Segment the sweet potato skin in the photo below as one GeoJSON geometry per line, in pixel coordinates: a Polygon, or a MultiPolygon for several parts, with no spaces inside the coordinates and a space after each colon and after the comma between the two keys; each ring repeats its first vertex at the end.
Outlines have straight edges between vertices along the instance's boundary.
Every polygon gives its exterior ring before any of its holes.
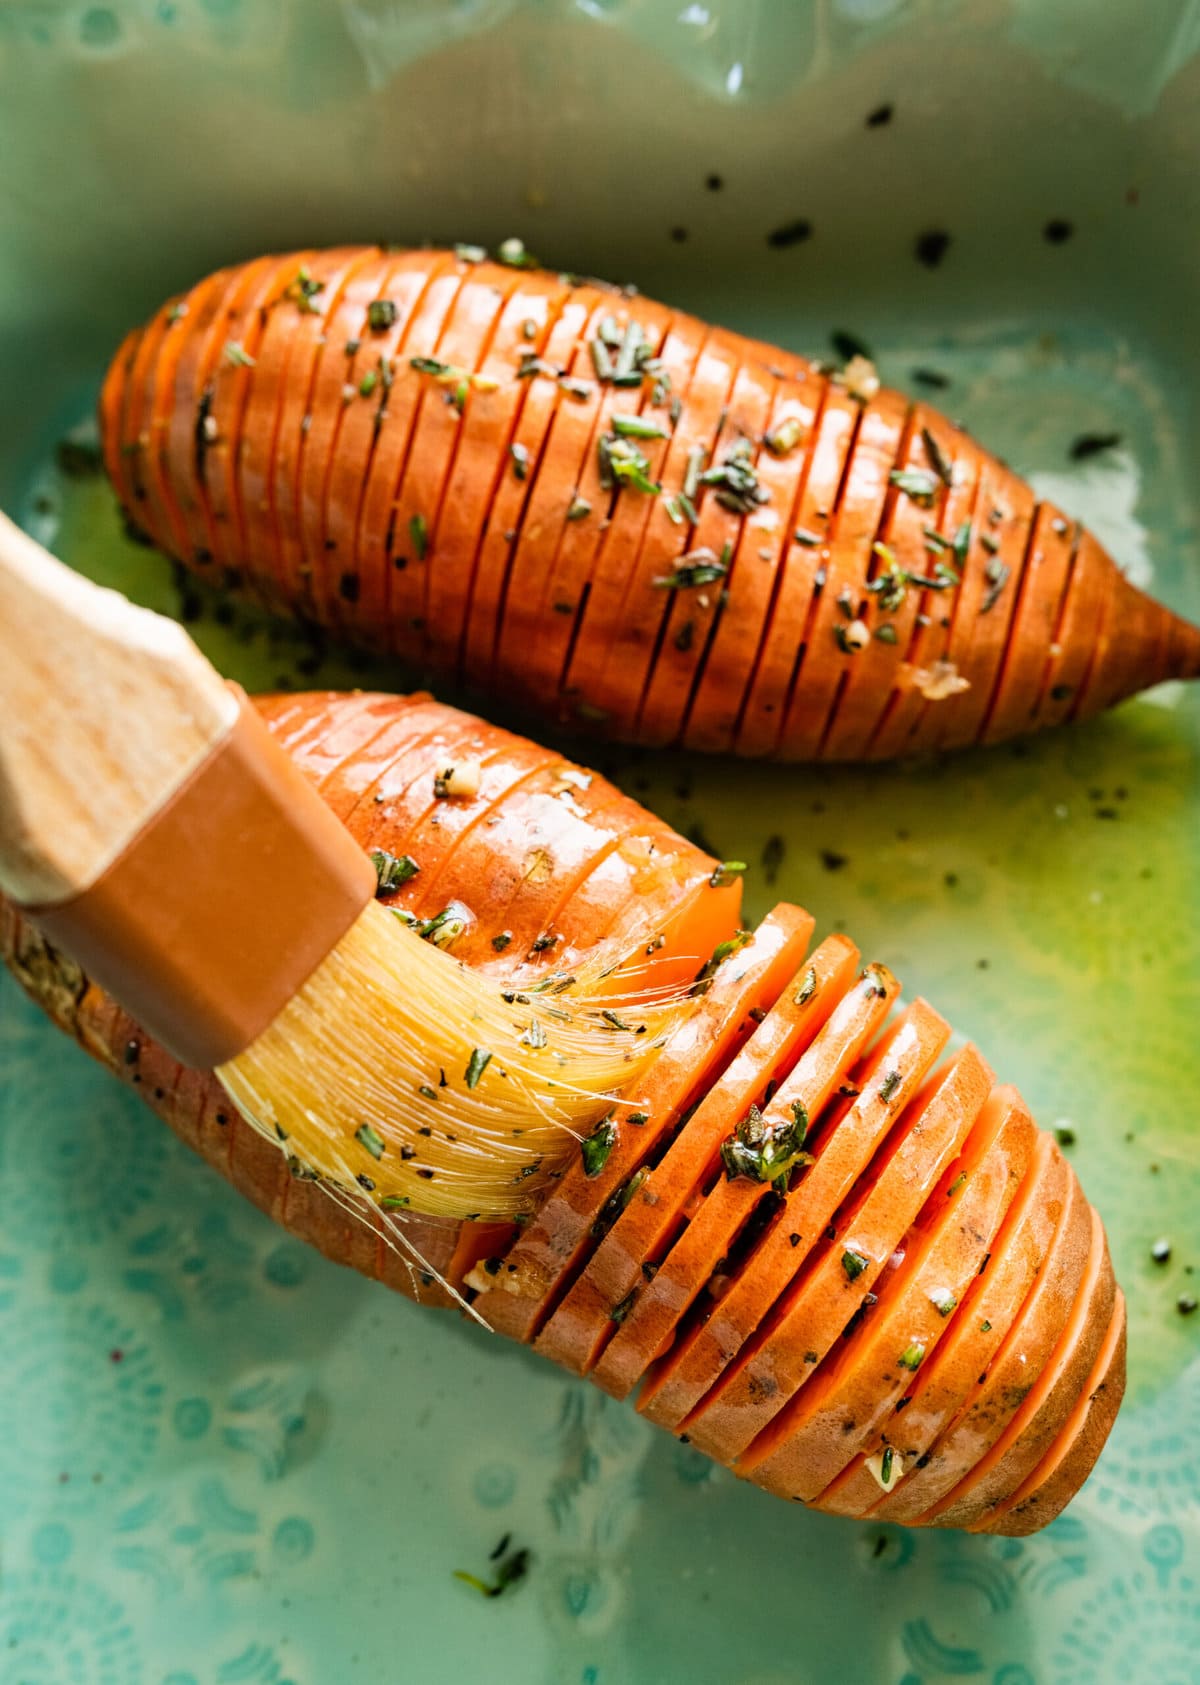
{"type": "Polygon", "coordinates": [[[1200,632],[1131,586],[1100,546],[943,416],[895,391],[868,392],[815,364],[602,284],[427,251],[357,248],[286,254],[210,275],[125,340],[109,368],[99,404],[105,463],[129,518],[183,565],[325,625],[345,639],[621,740],[792,760],[862,760],[993,741],[1090,714],[1162,679],[1200,674],[1200,632]],[[607,470],[610,446],[642,451],[642,468],[622,483],[607,470]]]}
{"type": "Polygon", "coordinates": [[[505,978],[529,977],[550,962],[531,942],[543,919],[553,920],[556,958],[581,954],[649,909],[667,937],[656,963],[694,969],[695,941],[728,943],[696,1013],[646,1081],[647,1115],[623,1129],[599,1176],[574,1159],[527,1228],[407,1218],[404,1232],[420,1260],[399,1249],[368,1211],[356,1221],[242,1119],[213,1078],[183,1070],[13,908],[0,901],[0,953],[20,983],[92,1055],[141,1092],[172,1129],[267,1214],[326,1254],[424,1303],[447,1305],[462,1291],[494,1326],[622,1396],[642,1386],[642,1410],[772,1492],[835,1511],[1017,1535],[1052,1520],[1090,1472],[1117,1411],[1124,1383],[1124,1312],[1099,1221],[1053,1140],[1035,1131],[1015,1091],[993,1087],[989,1068],[969,1045],[939,1066],[949,1027],[920,1000],[884,1028],[898,983],[839,935],[807,954],[813,920],[797,908],[777,907],[749,942],[734,941],[738,888],[712,885],[713,862],[602,781],[532,745],[424,698],[320,695],[263,699],[269,726],[364,846],[411,854],[422,867],[396,897],[425,917],[459,891],[477,897],[463,957],[505,978]],[[730,1167],[726,1151],[756,1114],[756,1129],[801,1128],[791,1186],[772,1187],[730,1167]],[[448,749],[480,758],[480,792],[443,828],[431,778],[448,749]],[[827,1397],[854,1403],[855,1435],[830,1437],[817,1406],[827,1397]],[[904,1473],[886,1496],[871,1469],[892,1446],[904,1473]],[[957,1288],[944,1317],[914,1295],[947,1279],[957,1288]],[[537,847],[536,895],[510,858],[523,841],[537,847]],[[1005,1283],[995,1336],[981,1334],[979,1319],[1005,1283]]]}

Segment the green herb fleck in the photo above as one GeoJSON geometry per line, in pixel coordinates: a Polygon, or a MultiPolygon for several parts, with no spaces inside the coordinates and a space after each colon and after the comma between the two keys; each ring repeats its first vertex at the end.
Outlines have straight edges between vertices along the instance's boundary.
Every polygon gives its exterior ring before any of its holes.
{"type": "Polygon", "coordinates": [[[747,870],[747,863],[743,861],[732,860],[718,863],[715,867],[709,879],[710,886],[716,888],[726,887],[747,870]]]}
{"type": "Polygon", "coordinates": [[[967,1180],[966,1172],[962,1172],[949,1186],[947,1190],[947,1197],[951,1197],[959,1191],[965,1184],[967,1180]]]}
{"type": "Polygon", "coordinates": [[[598,445],[600,483],[604,489],[611,490],[624,486],[629,486],[646,493],[657,495],[662,487],[650,477],[650,463],[644,452],[631,440],[610,433],[601,436],[598,445]]]}
{"type": "Polygon", "coordinates": [[[842,1255],[842,1266],[848,1280],[852,1281],[856,1279],[868,1268],[870,1261],[866,1256],[852,1249],[846,1249],[842,1255]]]}
{"type": "Polygon", "coordinates": [[[931,1303],[942,1318],[947,1318],[956,1307],[958,1302],[956,1296],[948,1288],[937,1288],[932,1291],[929,1296],[931,1303]]]}
{"type": "Polygon", "coordinates": [[[589,1179],[598,1176],[607,1162],[611,1152],[620,1137],[617,1123],[609,1116],[599,1122],[588,1137],[581,1142],[581,1157],[585,1174],[589,1179]]]}
{"type": "Polygon", "coordinates": [[[703,984],[713,976],[726,959],[746,946],[752,939],[752,932],[743,929],[738,931],[732,936],[716,946],[710,958],[700,970],[694,980],[696,984],[703,984]]]}
{"type": "Polygon", "coordinates": [[[936,439],[928,427],[922,427],[921,436],[926,455],[935,473],[947,487],[953,487],[953,472],[952,465],[946,457],[936,439]]]}
{"type": "Polygon", "coordinates": [[[530,460],[530,454],[528,448],[520,442],[513,442],[508,449],[512,460],[514,476],[519,481],[525,481],[528,475],[530,460]]]}
{"type": "Polygon", "coordinates": [[[684,555],[671,573],[653,579],[653,587],[660,589],[687,589],[703,587],[723,579],[728,574],[730,546],[726,545],[720,558],[709,547],[701,547],[684,555]]]}
{"type": "Polygon", "coordinates": [[[475,264],[485,261],[487,257],[486,249],[479,245],[459,243],[454,246],[454,256],[460,261],[475,264]]]}
{"type": "Polygon", "coordinates": [[[898,1362],[900,1366],[914,1373],[919,1367],[925,1355],[926,1349],[924,1342],[914,1341],[899,1355],[898,1362]]]}
{"type": "Polygon", "coordinates": [[[924,470],[913,469],[891,470],[889,477],[890,484],[924,508],[931,506],[936,492],[937,481],[935,476],[924,470]]]}
{"type": "Polygon", "coordinates": [[[476,1088],[483,1074],[493,1057],[492,1051],[483,1048],[477,1047],[471,1051],[465,1073],[465,1079],[468,1090],[472,1090],[476,1088]]]}
{"type": "Polygon", "coordinates": [[[699,484],[714,487],[714,495],[721,506],[734,513],[748,514],[769,501],[769,492],[759,484],[753,463],[753,448],[749,440],[743,438],[738,440],[729,450],[722,462],[710,468],[699,476],[699,484]]]}
{"type": "Polygon", "coordinates": [[[381,1197],[379,1203],[381,1210],[388,1211],[403,1209],[410,1204],[409,1196],[389,1194],[381,1197]]]}
{"type": "Polygon", "coordinates": [[[807,1004],[816,993],[818,980],[815,967],[810,966],[807,970],[802,981],[801,985],[794,998],[794,1004],[802,1006],[807,1004]]]}
{"type": "Polygon", "coordinates": [[[614,433],[621,437],[644,439],[664,439],[669,436],[667,431],[656,422],[637,415],[613,412],[610,417],[610,425],[614,433]]]}
{"type": "Polygon", "coordinates": [[[513,939],[511,931],[503,931],[494,936],[491,940],[491,945],[496,952],[502,952],[510,946],[513,939]]]}
{"type": "Polygon", "coordinates": [[[875,629],[874,636],[877,641],[890,645],[897,644],[898,638],[895,626],[890,622],[885,622],[875,629]]]}
{"type": "Polygon", "coordinates": [[[385,850],[374,849],[368,852],[377,873],[377,895],[384,895],[397,889],[417,875],[420,869],[417,863],[407,854],[398,857],[385,850]]]}
{"type": "Polygon", "coordinates": [[[381,333],[392,327],[397,321],[399,314],[398,306],[392,300],[381,298],[373,300],[368,304],[367,317],[368,325],[371,331],[381,333]]]}
{"type": "Polygon", "coordinates": [[[577,494],[573,499],[567,511],[567,520],[573,522],[585,519],[592,511],[592,506],[590,502],[577,494]]]}
{"type": "Polygon", "coordinates": [[[885,1448],[881,1459],[880,1470],[881,1484],[886,1488],[890,1485],[894,1466],[894,1449],[890,1445],[885,1448]]]}
{"type": "Polygon", "coordinates": [[[426,557],[428,549],[428,527],[424,516],[420,514],[414,514],[409,520],[408,529],[414,552],[418,560],[422,560],[426,557]]]}
{"type": "Polygon", "coordinates": [[[979,609],[980,616],[989,613],[1001,596],[1010,576],[1010,567],[997,559],[992,559],[985,568],[985,578],[988,584],[988,589],[984,596],[979,609]]]}
{"type": "Polygon", "coordinates": [[[309,313],[318,314],[317,306],[314,301],[324,289],[326,283],[313,279],[307,268],[302,266],[293,280],[285,290],[285,296],[297,305],[298,310],[303,314],[309,313]]]}
{"type": "Polygon", "coordinates": [[[735,1132],[721,1144],[721,1156],[727,1179],[745,1177],[753,1181],[778,1185],[784,1183],[794,1169],[805,1167],[813,1162],[812,1155],[802,1151],[808,1125],[807,1114],[802,1106],[790,1119],[767,1124],[757,1106],[753,1104],[735,1132]]]}
{"type": "Polygon", "coordinates": [[[880,1100],[885,1103],[889,1102],[900,1087],[903,1081],[902,1074],[899,1070],[892,1070],[885,1077],[878,1090],[880,1100]]]}
{"type": "Polygon", "coordinates": [[[378,1160],[382,1158],[385,1148],[384,1138],[369,1124],[363,1122],[355,1132],[355,1138],[374,1159],[378,1160]]]}
{"type": "Polygon", "coordinates": [[[224,348],[224,354],[226,361],[232,365],[241,367],[252,368],[256,367],[256,359],[245,351],[244,347],[237,341],[228,341],[224,348]]]}

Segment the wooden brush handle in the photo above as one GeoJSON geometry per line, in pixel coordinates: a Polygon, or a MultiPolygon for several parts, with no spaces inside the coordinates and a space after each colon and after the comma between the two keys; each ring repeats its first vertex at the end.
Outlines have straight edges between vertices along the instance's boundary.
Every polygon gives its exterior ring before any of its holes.
{"type": "Polygon", "coordinates": [[[65,566],[0,513],[0,890],[15,900],[33,905],[55,905],[89,888],[233,728],[239,702],[180,626],[88,581],[65,566]]]}

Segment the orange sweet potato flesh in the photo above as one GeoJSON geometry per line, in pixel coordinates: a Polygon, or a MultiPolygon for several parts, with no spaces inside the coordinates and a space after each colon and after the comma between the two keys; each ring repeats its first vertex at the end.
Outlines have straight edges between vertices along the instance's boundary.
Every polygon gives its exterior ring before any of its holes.
{"type": "Polygon", "coordinates": [[[603,284],[460,259],[451,252],[361,248],[288,254],[219,271],[165,307],[120,346],[103,385],[99,417],[106,467],[132,520],[180,562],[372,648],[404,652],[431,672],[486,687],[609,737],[793,760],[875,759],[1004,738],[1092,713],[1163,679],[1200,674],[1200,632],[1131,586],[1102,548],[943,416],[886,388],[865,402],[817,365],[603,284]],[[642,489],[601,472],[600,441],[632,423],[646,461],[642,489]],[[699,555],[718,575],[668,587],[699,555]],[[890,593],[881,580],[894,563],[906,582],[890,593]],[[745,475],[717,483],[739,451],[745,475]]]}
{"type": "Polygon", "coordinates": [[[950,1026],[920,999],[890,1018],[899,983],[838,934],[809,949],[813,920],[797,907],[777,907],[753,935],[736,939],[740,886],[712,884],[714,862],[602,780],[521,739],[423,697],[320,693],[259,701],[273,733],[364,847],[411,854],[422,869],[389,899],[423,917],[460,898],[473,914],[460,957],[502,979],[526,979],[613,936],[635,948],[639,984],[693,979],[699,958],[725,948],[693,1010],[617,1112],[617,1140],[596,1175],[575,1152],[525,1228],[405,1218],[406,1250],[369,1210],[351,1214],[317,1183],[292,1177],[285,1154],[245,1123],[213,1078],[182,1069],[12,907],[0,902],[0,953],[23,986],[86,1049],[141,1093],[178,1134],[268,1215],[328,1255],[425,1303],[449,1304],[448,1287],[468,1295],[489,1323],[622,1397],[641,1384],[640,1409],[769,1491],[838,1513],[1021,1535],[1054,1518],[1089,1473],[1118,1409],[1124,1381],[1124,1314],[1100,1224],[1061,1153],[969,1045],[938,1069],[950,1026]],[[772,1186],[727,1151],[807,1118],[802,1157],[772,1186]],[[449,804],[433,796],[433,771],[450,755],[480,761],[479,795],[449,804]],[[889,1447],[903,1471],[886,1494],[875,1472],[889,1447]],[[549,952],[533,946],[548,924],[557,939],[549,952]]]}

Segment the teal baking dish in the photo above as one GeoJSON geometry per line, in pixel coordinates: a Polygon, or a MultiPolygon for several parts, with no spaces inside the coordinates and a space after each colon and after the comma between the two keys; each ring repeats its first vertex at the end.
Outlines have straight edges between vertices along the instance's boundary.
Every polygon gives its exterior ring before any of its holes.
{"type": "MultiPolygon", "coordinates": [[[[243,1204],[0,981],[0,1677],[25,1685],[341,1685],[358,1679],[441,1685],[472,1673],[532,1685],[930,1685],[953,1677],[1016,1685],[1200,1678],[1200,1316],[1188,1316],[1200,1263],[1195,1097],[1200,1081],[1200,911],[1196,866],[1200,700],[1170,684],[1095,723],[1006,749],[885,768],[806,770],[614,753],[616,777],[667,818],[749,863],[750,912],[795,898],[952,1012],[1063,1141],[1104,1217],[1130,1308],[1130,1396],[1094,1477],[1059,1522],[1027,1541],[972,1538],[834,1521],[771,1503],[587,1387],[453,1319],[433,1317],[321,1261],[243,1204]],[[503,1540],[530,1553],[527,1575],[493,1600],[463,1583],[503,1540]],[[769,884],[762,855],[776,835],[788,844],[769,884]]],[[[134,0],[106,5],[11,3],[0,10],[0,501],[71,562],[168,613],[196,614],[165,562],[125,538],[102,481],[75,477],[62,438],[84,438],[101,371],[119,335],[170,291],[217,264],[269,248],[357,239],[497,241],[517,232],[550,263],[612,276],[754,333],[821,354],[839,329],[865,340],[895,385],[933,369],[948,382],[938,401],[1095,531],[1137,580],[1195,619],[1200,612],[1193,398],[1200,25],[1190,5],[886,0],[670,0],[134,0]],[[1112,442],[1077,461],[1071,447],[1085,435],[1112,442]]],[[[204,599],[191,628],[225,671],[248,685],[405,683],[407,676],[329,653],[314,677],[295,633],[204,599]]]]}

